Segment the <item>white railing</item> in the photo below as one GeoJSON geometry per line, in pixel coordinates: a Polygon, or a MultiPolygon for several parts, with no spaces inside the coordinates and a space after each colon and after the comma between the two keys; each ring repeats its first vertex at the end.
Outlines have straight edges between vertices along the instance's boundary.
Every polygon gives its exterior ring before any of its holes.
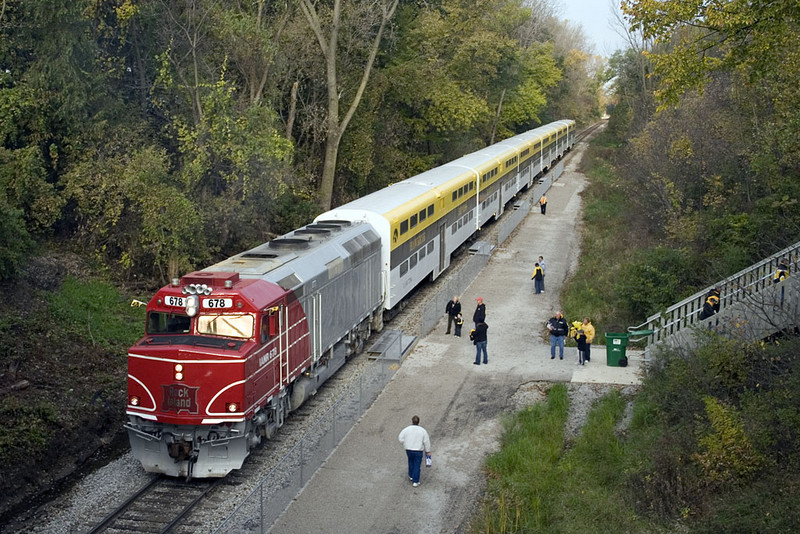
{"type": "Polygon", "coordinates": [[[752,336],[765,336],[794,325],[800,292],[794,289],[797,284],[793,283],[799,275],[797,268],[800,263],[800,241],[720,282],[701,291],[671,306],[664,311],[649,317],[645,323],[628,329],[632,331],[653,331],[647,337],[646,359],[654,345],[685,345],[693,339],[693,333],[699,328],[713,328],[719,331],[741,330],[740,334],[756,339],[752,336]],[[714,287],[720,288],[720,313],[703,320],[698,318],[708,293],[714,287]],[[784,260],[788,262],[790,277],[784,282],[776,284],[773,279],[779,263],[784,260]]]}

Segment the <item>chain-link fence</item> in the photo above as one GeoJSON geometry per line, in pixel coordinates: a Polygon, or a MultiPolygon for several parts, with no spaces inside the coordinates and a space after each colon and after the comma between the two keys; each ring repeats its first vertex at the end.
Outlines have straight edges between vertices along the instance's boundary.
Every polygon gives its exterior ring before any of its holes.
{"type": "Polygon", "coordinates": [[[265,533],[322,464],[330,455],[342,439],[381,392],[397,368],[397,362],[402,352],[402,335],[388,332],[383,338],[385,347],[384,354],[373,362],[336,402],[308,431],[304,436],[268,474],[264,479],[217,529],[216,533],[265,533]]]}

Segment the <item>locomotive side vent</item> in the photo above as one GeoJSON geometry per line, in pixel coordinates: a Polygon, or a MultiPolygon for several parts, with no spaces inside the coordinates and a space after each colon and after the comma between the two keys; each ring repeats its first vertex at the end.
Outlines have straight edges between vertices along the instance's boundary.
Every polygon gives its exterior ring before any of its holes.
{"type": "Polygon", "coordinates": [[[309,247],[310,239],[288,238],[280,238],[269,241],[269,247],[275,249],[304,249],[309,247]]]}
{"type": "Polygon", "coordinates": [[[245,253],[240,256],[242,258],[265,259],[273,259],[278,257],[278,254],[264,253],[245,253]]]}

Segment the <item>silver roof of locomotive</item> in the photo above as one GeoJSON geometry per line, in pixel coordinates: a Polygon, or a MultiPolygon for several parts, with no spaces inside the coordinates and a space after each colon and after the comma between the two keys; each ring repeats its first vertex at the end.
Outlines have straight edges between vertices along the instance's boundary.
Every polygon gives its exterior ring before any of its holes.
{"type": "Polygon", "coordinates": [[[243,279],[257,278],[273,282],[288,290],[296,290],[306,282],[320,278],[328,279],[358,263],[366,253],[379,251],[380,239],[370,224],[359,222],[332,221],[310,224],[249,250],[226,259],[201,271],[238,272],[243,279]]]}

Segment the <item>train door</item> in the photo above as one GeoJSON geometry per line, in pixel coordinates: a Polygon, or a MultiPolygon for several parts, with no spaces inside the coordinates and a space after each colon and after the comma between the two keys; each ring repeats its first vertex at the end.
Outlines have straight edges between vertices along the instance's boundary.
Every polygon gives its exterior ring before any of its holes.
{"type": "Polygon", "coordinates": [[[439,274],[447,267],[446,236],[446,224],[443,220],[439,225],[439,274]]]}

